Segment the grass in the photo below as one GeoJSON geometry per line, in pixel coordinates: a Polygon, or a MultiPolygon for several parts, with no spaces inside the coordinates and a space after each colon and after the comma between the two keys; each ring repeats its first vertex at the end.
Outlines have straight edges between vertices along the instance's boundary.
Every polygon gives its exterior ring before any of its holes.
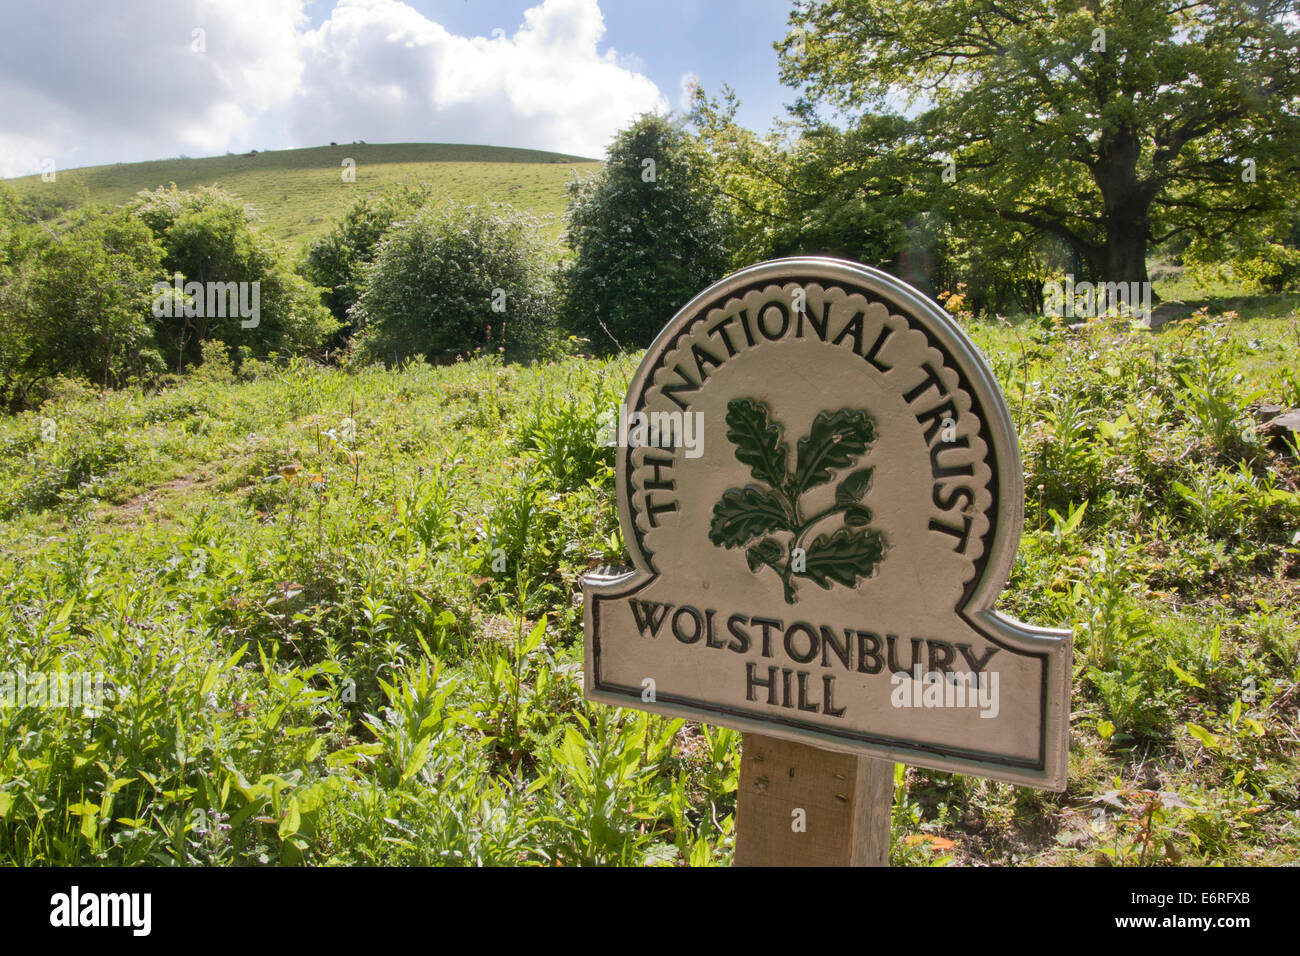
{"type": "Polygon", "coordinates": [[[548,220],[548,238],[558,240],[566,199],[563,185],[577,174],[595,171],[600,163],[579,157],[526,149],[446,144],[347,144],[332,146],[238,154],[196,159],[182,158],[57,171],[55,181],[47,184],[38,174],[5,181],[20,195],[51,208],[96,204],[117,205],[128,201],[139,191],[174,183],[183,190],[216,184],[238,195],[261,215],[263,230],[297,250],[306,247],[346,211],[357,196],[399,183],[425,181],[452,200],[506,202],[548,220]],[[355,182],[343,182],[343,160],[355,161],[355,182]]]}
{"type": "MultiPolygon", "coordinates": [[[[623,556],[613,492],[613,454],[596,440],[602,413],[621,400],[636,357],[519,367],[484,358],[451,366],[347,370],[250,362],[237,380],[214,365],[159,393],[94,393],[69,383],[40,411],[0,420],[0,672],[102,672],[108,696],[101,711],[33,705],[0,708],[0,863],[727,864],[733,855],[739,733],[587,703],[581,694],[582,616],[573,594],[584,569],[623,556]]],[[[1300,319],[1293,313],[1175,323],[1154,334],[1094,323],[1077,333],[1036,322],[968,328],[993,366],[1018,426],[1027,479],[1026,530],[1002,609],[1037,624],[1074,628],[1076,640],[1068,791],[1062,795],[898,766],[891,859],[896,864],[1275,864],[1300,860],[1300,748],[1296,748],[1300,637],[1300,476],[1294,452],[1261,446],[1246,428],[1252,398],[1300,403],[1300,319]]]]}

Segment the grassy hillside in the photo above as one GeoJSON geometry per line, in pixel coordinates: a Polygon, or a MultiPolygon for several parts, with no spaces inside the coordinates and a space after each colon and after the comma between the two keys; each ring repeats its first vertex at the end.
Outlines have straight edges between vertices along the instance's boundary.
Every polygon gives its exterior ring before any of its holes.
{"type": "Polygon", "coordinates": [[[174,159],[59,170],[53,183],[42,182],[39,174],[5,181],[20,194],[48,204],[124,203],[140,190],[174,183],[185,189],[214,184],[236,193],[261,213],[264,231],[298,249],[325,231],[356,196],[399,182],[427,181],[453,200],[506,202],[550,219],[549,236],[558,239],[565,203],[564,184],[576,175],[597,169],[600,163],[579,157],[525,149],[449,144],[384,144],[332,146],[231,155],[196,159],[174,159]],[[355,160],[355,183],[342,182],[343,159],[355,160]]]}
{"type": "MultiPolygon", "coordinates": [[[[519,368],[482,360],[441,368],[343,370],[249,363],[238,381],[214,364],[161,394],[76,392],[0,425],[0,673],[102,672],[107,690],[103,713],[36,705],[0,707],[0,863],[727,863],[732,856],[739,734],[589,703],[582,697],[582,612],[572,594],[584,568],[623,556],[613,493],[613,450],[597,442],[598,416],[621,399],[636,357],[519,368]]],[[[1095,323],[1084,330],[972,326],[1017,422],[1026,475],[1026,530],[1002,608],[1023,620],[1075,630],[1068,792],[1056,795],[950,774],[899,768],[893,816],[893,863],[1275,864],[1300,860],[1300,755],[1295,748],[1300,660],[1300,471],[1294,453],[1241,437],[1254,397],[1300,405],[1300,320],[1284,314],[1135,332],[1095,323]]]]}

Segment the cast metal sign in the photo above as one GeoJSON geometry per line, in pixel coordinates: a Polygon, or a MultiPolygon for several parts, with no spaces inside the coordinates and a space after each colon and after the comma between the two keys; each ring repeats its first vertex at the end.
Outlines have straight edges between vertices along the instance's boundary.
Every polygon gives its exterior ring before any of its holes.
{"type": "Polygon", "coordinates": [[[992,609],[1009,573],[1022,527],[1023,481],[1016,434],[992,374],[968,338],[939,307],[909,286],[878,270],[834,259],[796,258],[758,264],[717,283],[688,303],[659,335],[641,362],[616,421],[618,507],[633,568],[602,569],[585,577],[585,690],[592,700],[696,719],[837,750],[1055,789],[1065,788],[1071,635],[1013,622],[992,609]]]}

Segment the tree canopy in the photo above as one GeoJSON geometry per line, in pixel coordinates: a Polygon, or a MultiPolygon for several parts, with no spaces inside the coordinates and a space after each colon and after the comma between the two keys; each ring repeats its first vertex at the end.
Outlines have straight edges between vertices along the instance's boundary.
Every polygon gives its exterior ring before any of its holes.
{"type": "Polygon", "coordinates": [[[644,347],[688,299],[726,272],[730,223],[718,195],[707,155],[683,129],[664,118],[647,113],[617,135],[598,174],[571,183],[566,238],[574,257],[562,272],[565,317],[572,330],[587,337],[597,351],[644,347]]]}
{"type": "Polygon", "coordinates": [[[1295,109],[1300,89],[1300,5],[1294,0],[970,0],[813,0],[795,6],[790,33],[780,45],[783,79],[803,94],[796,110],[814,127],[819,108],[834,110],[856,128],[873,113],[899,113],[906,103],[911,114],[894,147],[946,217],[997,219],[1024,235],[1056,237],[1069,248],[1089,276],[1115,282],[1147,280],[1146,257],[1152,245],[1176,238],[1240,237],[1283,216],[1294,198],[1300,130],[1295,109]]]}
{"type": "Polygon", "coordinates": [[[340,220],[323,236],[312,243],[305,255],[299,271],[308,281],[326,290],[323,301],[341,325],[338,333],[340,344],[354,331],[348,313],[359,297],[364,268],[373,258],[380,240],[395,223],[413,215],[420,207],[433,198],[433,187],[422,183],[416,185],[402,184],[378,194],[364,196],[356,200],[340,220]]]}
{"type": "Polygon", "coordinates": [[[200,363],[202,341],[218,338],[232,350],[248,349],[250,354],[264,356],[273,351],[296,352],[317,348],[338,326],[319,300],[318,290],[292,272],[276,244],[252,229],[253,219],[242,200],[213,186],[191,191],[180,190],[173,186],[142,192],[128,208],[137,219],[145,224],[163,247],[164,279],[179,274],[184,280],[201,283],[257,283],[258,314],[255,324],[228,309],[225,316],[210,315],[207,309],[174,309],[171,316],[155,317],[157,341],[169,366],[179,371],[185,364],[200,363]]]}
{"type": "Polygon", "coordinates": [[[57,230],[45,223],[30,223],[13,197],[0,190],[0,328],[0,402],[15,409],[39,403],[53,376],[81,376],[103,387],[118,387],[130,378],[161,370],[161,360],[154,348],[149,318],[153,282],[161,276],[162,249],[142,223],[120,210],[79,209],[57,230]]]}

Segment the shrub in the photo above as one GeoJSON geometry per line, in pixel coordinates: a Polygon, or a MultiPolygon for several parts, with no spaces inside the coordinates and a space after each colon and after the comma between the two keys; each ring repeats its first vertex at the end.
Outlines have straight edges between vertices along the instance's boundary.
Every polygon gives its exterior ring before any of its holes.
{"type": "Polygon", "coordinates": [[[172,315],[156,318],[158,343],[169,366],[180,372],[185,365],[202,362],[202,342],[216,338],[232,349],[247,348],[259,358],[277,350],[299,353],[317,349],[339,326],[319,300],[319,291],[288,269],[277,246],[251,229],[252,215],[237,197],[211,186],[192,192],[179,190],[174,186],[143,192],[130,208],[133,215],[152,232],[164,249],[163,264],[166,277],[182,276],[182,282],[258,283],[258,311],[255,324],[247,324],[235,309],[226,309],[226,316],[194,315],[179,302],[171,303],[172,315]]]}
{"type": "Polygon", "coordinates": [[[356,201],[328,233],[311,244],[298,271],[305,279],[324,290],[323,301],[340,324],[338,345],[353,331],[348,313],[359,297],[364,267],[373,259],[380,241],[397,221],[414,214],[431,196],[431,187],[421,184],[417,186],[402,185],[374,196],[366,196],[356,201]]]}
{"type": "Polygon", "coordinates": [[[11,408],[32,407],[48,395],[47,382],[57,375],[81,376],[101,387],[116,387],[151,370],[148,355],[153,338],[148,322],[152,283],[161,276],[161,248],[142,224],[123,213],[90,208],[76,214],[68,226],[57,232],[48,227],[23,226],[14,207],[0,210],[0,239],[6,250],[0,262],[0,400],[11,408]]]}
{"type": "Polygon", "coordinates": [[[399,365],[414,357],[436,362],[481,350],[502,351],[510,357],[535,357],[548,351],[554,339],[550,286],[543,262],[537,220],[507,207],[452,205],[441,210],[427,206],[384,238],[373,262],[364,268],[363,292],[350,313],[359,331],[357,360],[399,365]]]}

